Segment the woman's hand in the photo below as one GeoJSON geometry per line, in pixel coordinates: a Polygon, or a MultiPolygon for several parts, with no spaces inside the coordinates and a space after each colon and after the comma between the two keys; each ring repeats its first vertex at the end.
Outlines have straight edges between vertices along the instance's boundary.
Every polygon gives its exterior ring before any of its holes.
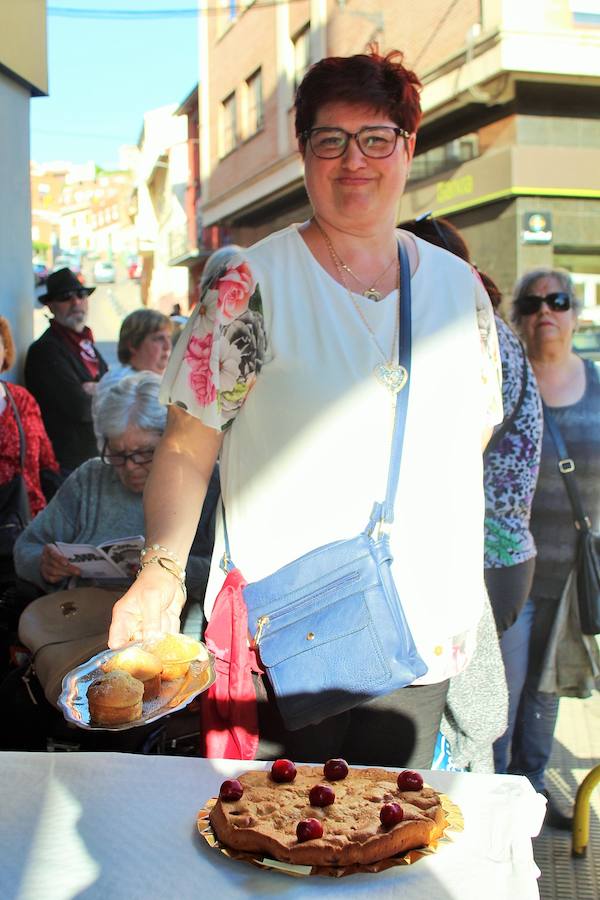
{"type": "Polygon", "coordinates": [[[184,602],[183,592],[176,578],[156,565],[150,565],[143,569],[130,589],[114,606],[108,641],[109,648],[116,649],[136,640],[142,640],[154,632],[178,633],[180,629],[180,615],[184,602]]]}
{"type": "Polygon", "coordinates": [[[46,582],[53,584],[61,581],[71,576],[79,576],[81,572],[79,568],[71,564],[67,558],[61,554],[53,544],[45,544],[43,548],[40,563],[40,571],[43,578],[46,582]]]}

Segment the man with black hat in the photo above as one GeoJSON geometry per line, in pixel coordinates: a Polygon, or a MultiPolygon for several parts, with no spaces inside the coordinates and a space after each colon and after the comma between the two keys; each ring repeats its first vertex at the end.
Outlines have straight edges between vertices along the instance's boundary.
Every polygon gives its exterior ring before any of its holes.
{"type": "Polygon", "coordinates": [[[108,367],[93,342],[93,335],[86,323],[88,312],[88,298],[96,288],[83,286],[70,269],[64,268],[49,275],[45,284],[46,292],[38,297],[39,302],[46,304],[54,316],[48,329],[29,348],[25,365],[25,384],[38,401],[46,429],[63,472],[71,471],[88,459],[98,455],[92,421],[91,406],[97,383],[108,367]]]}

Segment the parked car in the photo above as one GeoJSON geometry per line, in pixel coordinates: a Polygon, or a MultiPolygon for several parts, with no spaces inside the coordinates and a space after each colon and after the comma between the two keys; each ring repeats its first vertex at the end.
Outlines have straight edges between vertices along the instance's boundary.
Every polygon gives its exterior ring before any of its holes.
{"type": "Polygon", "coordinates": [[[127,269],[129,278],[135,280],[140,280],[142,273],[142,265],[140,260],[136,257],[133,257],[129,260],[127,269]]]}
{"type": "Polygon", "coordinates": [[[600,361],[600,326],[595,325],[581,327],[573,334],[573,350],[582,357],[591,359],[595,361],[600,361]]]}
{"type": "Polygon", "coordinates": [[[78,277],[81,273],[81,259],[79,255],[61,254],[55,258],[52,267],[52,272],[55,272],[63,268],[70,268],[78,277]]]}
{"type": "Polygon", "coordinates": [[[48,267],[43,263],[38,263],[34,262],[33,267],[34,281],[35,287],[39,287],[40,285],[44,283],[49,273],[48,267]]]}
{"type": "Polygon", "coordinates": [[[114,265],[112,263],[101,261],[95,262],[93,273],[94,282],[97,284],[104,283],[115,283],[116,277],[116,273],[114,265]]]}

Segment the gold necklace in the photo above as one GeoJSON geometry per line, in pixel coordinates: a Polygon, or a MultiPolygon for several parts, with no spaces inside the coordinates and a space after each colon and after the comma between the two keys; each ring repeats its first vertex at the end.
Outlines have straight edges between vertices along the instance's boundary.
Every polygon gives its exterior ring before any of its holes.
{"type": "Polygon", "coordinates": [[[341,269],[348,273],[363,288],[362,293],[366,298],[376,302],[382,300],[382,295],[380,291],[376,290],[375,286],[389,270],[394,262],[394,258],[389,262],[381,273],[375,278],[370,287],[356,275],[352,269],[343,261],[335,249],[329,237],[316,218],[313,219],[324,239],[331,257],[338,271],[341,269]]]}
{"type": "Polygon", "coordinates": [[[324,237],[334,264],[338,272],[341,281],[356,311],[371,337],[383,360],[375,366],[373,372],[378,381],[394,396],[400,392],[406,384],[408,379],[408,373],[404,366],[393,361],[398,346],[400,322],[400,269],[399,260],[397,264],[397,283],[398,301],[396,305],[396,316],[394,334],[389,358],[382,348],[374,332],[347,284],[343,270],[324,231],[316,219],[314,218],[315,223],[324,237]]]}

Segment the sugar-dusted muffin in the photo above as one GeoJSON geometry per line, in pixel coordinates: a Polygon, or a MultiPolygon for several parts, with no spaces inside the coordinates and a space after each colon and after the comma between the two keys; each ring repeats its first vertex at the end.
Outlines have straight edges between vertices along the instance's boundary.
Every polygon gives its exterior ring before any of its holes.
{"type": "Polygon", "coordinates": [[[102,675],[90,684],[87,694],[91,722],[98,725],[113,725],[129,723],[142,717],[142,701],[144,690],[144,684],[125,671],[116,670],[102,675]]]}
{"type": "Polygon", "coordinates": [[[208,654],[203,644],[183,634],[165,634],[158,638],[146,640],[143,644],[144,649],[156,656],[161,660],[163,668],[161,676],[163,680],[168,681],[183,677],[187,674],[193,659],[208,659],[208,654]]]}
{"type": "Polygon", "coordinates": [[[143,700],[155,699],[160,694],[162,663],[158,657],[139,647],[132,646],[124,649],[108,659],[102,666],[103,672],[109,672],[117,670],[125,671],[143,683],[144,687],[143,700]]]}

